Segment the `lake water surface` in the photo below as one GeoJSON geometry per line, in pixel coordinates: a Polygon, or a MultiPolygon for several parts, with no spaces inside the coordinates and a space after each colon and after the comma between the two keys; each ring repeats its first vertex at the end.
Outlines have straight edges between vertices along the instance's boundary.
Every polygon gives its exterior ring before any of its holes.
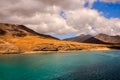
{"type": "Polygon", "coordinates": [[[21,55],[0,55],[0,80],[120,80],[120,51],[114,50],[110,50],[112,51],[88,51],[78,52],[74,52],[68,53],[70,52],[59,54],[60,53],[43,54],[39,54],[21,55]]]}

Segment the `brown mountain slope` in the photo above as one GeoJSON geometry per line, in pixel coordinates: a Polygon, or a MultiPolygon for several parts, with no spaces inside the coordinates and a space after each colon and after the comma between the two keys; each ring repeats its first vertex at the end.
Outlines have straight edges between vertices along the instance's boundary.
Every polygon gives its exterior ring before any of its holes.
{"type": "Polygon", "coordinates": [[[14,45],[19,47],[20,51],[24,52],[29,51],[66,51],[81,50],[86,50],[100,48],[107,48],[108,46],[109,45],[104,45],[92,44],[80,43],[67,41],[63,41],[51,39],[45,39],[34,36],[26,36],[28,37],[23,37],[15,38],[7,39],[6,41],[12,44],[14,44],[14,45]]]}
{"type": "Polygon", "coordinates": [[[120,36],[111,36],[104,34],[102,34],[102,33],[97,35],[94,37],[104,42],[109,43],[113,43],[113,44],[117,43],[118,44],[119,43],[120,45],[120,36]]]}
{"type": "Polygon", "coordinates": [[[43,34],[42,35],[22,25],[6,24],[1,23],[0,26],[0,53],[19,53],[23,52],[40,51],[65,51],[82,50],[99,49],[108,49],[109,46],[108,45],[104,45],[92,44],[81,43],[66,41],[57,40],[57,39],[51,36],[47,35],[47,36],[43,34]]]}
{"type": "Polygon", "coordinates": [[[82,42],[87,43],[100,44],[108,44],[94,37],[92,37],[82,42]]]}
{"type": "Polygon", "coordinates": [[[64,39],[65,40],[69,41],[82,42],[92,37],[91,35],[86,35],[82,34],[82,35],[70,38],[64,39]]]}
{"type": "Polygon", "coordinates": [[[18,47],[14,45],[4,41],[0,39],[0,53],[18,53],[19,52],[19,48],[18,47]]]}
{"type": "Polygon", "coordinates": [[[86,35],[82,34],[82,35],[75,37],[66,39],[64,39],[68,41],[72,41],[85,43],[100,44],[106,44],[106,43],[98,39],[91,35],[86,35]]]}
{"type": "Polygon", "coordinates": [[[81,42],[88,43],[101,44],[120,44],[120,36],[111,36],[104,34],[100,33],[102,34],[95,35],[97,36],[86,35],[82,35],[75,37],[66,39],[64,40],[70,41],[81,42]]]}
{"type": "Polygon", "coordinates": [[[23,25],[9,24],[0,23],[0,36],[2,36],[6,37],[4,36],[9,37],[20,37],[31,36],[29,35],[34,36],[40,36],[41,38],[45,38],[58,39],[54,37],[49,35],[41,34],[38,33],[30,29],[23,25]]]}

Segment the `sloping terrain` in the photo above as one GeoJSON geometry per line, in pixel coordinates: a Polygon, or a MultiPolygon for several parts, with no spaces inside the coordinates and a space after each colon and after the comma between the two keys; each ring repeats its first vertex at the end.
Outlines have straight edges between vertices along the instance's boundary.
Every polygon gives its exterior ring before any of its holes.
{"type": "Polygon", "coordinates": [[[12,24],[8,24],[0,23],[0,36],[3,37],[1,36],[9,38],[7,37],[19,37],[32,36],[38,36],[42,38],[45,38],[58,39],[52,36],[38,33],[30,29],[23,25],[12,24]]]}
{"type": "Polygon", "coordinates": [[[86,35],[82,34],[82,35],[70,38],[65,39],[63,40],[71,41],[82,42],[92,37],[91,35],[86,35]]]}
{"type": "Polygon", "coordinates": [[[86,43],[99,44],[106,44],[106,42],[100,40],[91,35],[86,35],[82,34],[82,35],[75,37],[66,39],[64,40],[70,41],[79,42],[86,43]]]}
{"type": "Polygon", "coordinates": [[[0,53],[18,53],[19,52],[19,48],[18,47],[14,45],[9,43],[2,40],[0,40],[0,53]]]}
{"type": "Polygon", "coordinates": [[[62,41],[58,40],[50,39],[39,38],[39,35],[38,37],[34,36],[25,36],[27,37],[22,37],[16,38],[6,39],[6,41],[10,43],[15,45],[16,46],[20,48],[18,49],[22,52],[31,51],[65,51],[80,50],[87,50],[95,48],[107,48],[107,45],[90,44],[82,43],[73,42],[67,41],[62,41]]]}
{"type": "Polygon", "coordinates": [[[69,41],[82,42],[86,43],[90,43],[94,44],[92,43],[97,44],[120,44],[120,36],[112,36],[100,33],[101,34],[95,35],[97,36],[85,35],[81,35],[76,37],[65,39],[65,40],[69,41]]]}
{"type": "Polygon", "coordinates": [[[92,37],[82,42],[87,43],[100,44],[108,44],[94,37],[92,37]]]}
{"type": "Polygon", "coordinates": [[[112,44],[119,43],[120,45],[120,36],[119,35],[113,36],[108,35],[104,34],[101,33],[101,34],[96,35],[95,38],[96,38],[107,43],[114,43],[112,44]]]}
{"type": "Polygon", "coordinates": [[[9,24],[5,24],[1,23],[0,26],[0,53],[19,53],[35,51],[64,51],[83,50],[100,49],[108,49],[109,46],[107,45],[92,44],[82,43],[67,41],[58,40],[58,39],[49,35],[40,34],[22,25],[9,24]]]}

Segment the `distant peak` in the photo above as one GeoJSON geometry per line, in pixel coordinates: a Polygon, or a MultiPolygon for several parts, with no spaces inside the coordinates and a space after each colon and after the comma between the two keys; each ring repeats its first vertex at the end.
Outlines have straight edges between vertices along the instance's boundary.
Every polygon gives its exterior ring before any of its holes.
{"type": "Polygon", "coordinates": [[[80,35],[76,35],[79,36],[85,36],[85,34],[78,34],[80,35]]]}
{"type": "Polygon", "coordinates": [[[96,35],[96,37],[103,36],[111,36],[103,33],[100,33],[96,35]]]}
{"type": "Polygon", "coordinates": [[[79,34],[81,35],[77,35],[76,37],[83,36],[93,36],[89,34],[79,34]]]}

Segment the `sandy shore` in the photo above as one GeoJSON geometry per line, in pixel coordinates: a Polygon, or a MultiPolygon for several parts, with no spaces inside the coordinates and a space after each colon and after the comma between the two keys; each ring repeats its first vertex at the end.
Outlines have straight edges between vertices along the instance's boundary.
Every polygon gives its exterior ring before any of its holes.
{"type": "Polygon", "coordinates": [[[47,54],[58,53],[62,53],[73,52],[77,52],[90,51],[103,51],[114,50],[116,49],[104,48],[93,48],[91,49],[87,49],[79,50],[75,50],[61,51],[29,51],[25,52],[13,53],[0,53],[0,55],[9,54],[7,55],[12,54],[47,54]]]}
{"type": "Polygon", "coordinates": [[[96,49],[92,49],[82,50],[78,50],[66,51],[36,51],[24,52],[20,54],[42,54],[55,53],[59,53],[72,52],[76,52],[89,51],[100,51],[113,50],[109,48],[94,48],[96,49]]]}

